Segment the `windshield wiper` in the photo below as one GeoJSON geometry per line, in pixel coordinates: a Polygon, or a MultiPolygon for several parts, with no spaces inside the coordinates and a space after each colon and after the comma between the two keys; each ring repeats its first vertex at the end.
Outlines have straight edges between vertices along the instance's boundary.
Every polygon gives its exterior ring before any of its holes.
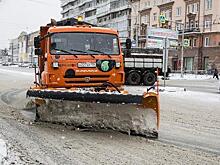
{"type": "Polygon", "coordinates": [[[53,50],[60,51],[68,54],[73,55],[77,58],[78,58],[76,55],[72,54],[73,53],[66,50],[55,48],[51,49],[53,50]]]}
{"type": "Polygon", "coordinates": [[[95,56],[91,54],[86,51],[73,49],[69,49],[72,51],[74,51],[87,54],[87,55],[91,55],[94,59],[95,57],[95,56]]]}
{"type": "Polygon", "coordinates": [[[72,53],[66,50],[56,48],[52,48],[54,49],[50,49],[53,50],[60,51],[65,53],[72,54],[72,53]]]}
{"type": "Polygon", "coordinates": [[[99,53],[103,55],[107,55],[110,59],[112,57],[108,54],[107,54],[104,52],[98,50],[88,49],[88,51],[91,51],[99,53]]]}

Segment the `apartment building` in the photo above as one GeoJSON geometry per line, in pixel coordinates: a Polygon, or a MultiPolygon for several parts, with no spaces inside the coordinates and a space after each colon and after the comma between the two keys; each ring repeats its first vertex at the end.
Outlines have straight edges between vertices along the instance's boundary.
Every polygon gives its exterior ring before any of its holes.
{"type": "Polygon", "coordinates": [[[39,31],[37,31],[29,34],[26,32],[21,32],[19,36],[16,38],[12,39],[9,46],[9,50],[8,52],[9,60],[7,61],[14,63],[36,63],[37,61],[37,57],[34,53],[34,37],[36,37],[39,33],[39,31]]]}
{"type": "Polygon", "coordinates": [[[85,21],[94,24],[99,25],[97,26],[109,27],[117,29],[122,40],[122,42],[125,42],[125,38],[130,37],[130,27],[131,21],[130,17],[131,9],[129,4],[130,0],[61,0],[61,4],[62,10],[61,14],[63,19],[80,16],[83,16],[85,21]]]}
{"type": "Polygon", "coordinates": [[[9,52],[8,53],[11,58],[10,62],[14,63],[18,63],[19,59],[19,51],[18,38],[14,38],[16,39],[12,39],[9,46],[9,52]]]}
{"type": "Polygon", "coordinates": [[[38,36],[40,32],[38,31],[34,31],[36,32],[29,33],[27,36],[27,49],[28,61],[29,63],[36,64],[38,60],[38,56],[36,55],[35,54],[34,49],[35,51],[34,44],[34,37],[37,37],[38,36]]]}
{"type": "MultiPolygon", "coordinates": [[[[200,70],[207,70],[211,69],[216,68],[220,69],[220,10],[217,8],[220,8],[220,0],[131,0],[132,11],[131,14],[131,38],[137,41],[140,47],[146,47],[146,39],[145,39],[147,27],[162,27],[158,21],[159,15],[164,14],[169,21],[166,27],[178,31],[181,39],[182,32],[184,31],[184,38],[190,40],[190,47],[184,49],[184,69],[188,71],[192,71],[197,72],[200,70]]],[[[179,50],[169,50],[169,63],[173,71],[174,70],[179,70],[180,68],[181,51],[179,50]]]]}

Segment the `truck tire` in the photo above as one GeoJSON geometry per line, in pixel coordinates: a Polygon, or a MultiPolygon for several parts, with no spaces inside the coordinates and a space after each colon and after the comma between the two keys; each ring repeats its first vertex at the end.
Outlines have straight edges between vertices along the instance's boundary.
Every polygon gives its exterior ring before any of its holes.
{"type": "Polygon", "coordinates": [[[154,85],[155,81],[156,83],[156,77],[154,73],[148,72],[149,73],[145,73],[143,79],[143,84],[147,86],[151,86],[154,85]]]}
{"type": "Polygon", "coordinates": [[[131,71],[128,75],[126,80],[127,80],[128,85],[139,85],[141,81],[141,76],[138,72],[134,71],[132,73],[131,71]]]}

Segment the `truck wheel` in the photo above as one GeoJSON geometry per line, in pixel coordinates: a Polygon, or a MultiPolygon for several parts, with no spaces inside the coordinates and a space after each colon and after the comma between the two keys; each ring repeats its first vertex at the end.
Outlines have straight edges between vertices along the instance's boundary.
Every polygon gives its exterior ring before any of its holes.
{"type": "Polygon", "coordinates": [[[154,84],[156,80],[156,78],[155,74],[148,72],[150,73],[146,73],[143,78],[143,84],[147,86],[151,86],[154,85],[154,84]]]}
{"type": "Polygon", "coordinates": [[[127,83],[130,85],[139,85],[141,81],[141,77],[139,73],[135,71],[130,73],[129,74],[127,78],[127,83]]]}

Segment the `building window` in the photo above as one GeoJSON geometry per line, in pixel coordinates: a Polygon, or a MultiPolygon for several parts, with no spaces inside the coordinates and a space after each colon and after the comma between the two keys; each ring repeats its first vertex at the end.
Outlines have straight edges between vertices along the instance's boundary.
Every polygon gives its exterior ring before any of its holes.
{"type": "Polygon", "coordinates": [[[183,23],[182,25],[182,20],[177,20],[176,23],[176,30],[178,31],[182,30],[183,23]]]}
{"type": "Polygon", "coordinates": [[[212,9],[212,0],[206,0],[206,10],[208,10],[212,9]]]}
{"type": "Polygon", "coordinates": [[[185,57],[184,60],[184,67],[185,71],[193,71],[193,67],[194,59],[193,57],[185,57]]]}
{"type": "Polygon", "coordinates": [[[199,26],[199,25],[198,21],[195,21],[195,27],[198,28],[199,26]]]}
{"type": "Polygon", "coordinates": [[[145,6],[146,8],[150,7],[150,0],[146,2],[145,1],[145,6]]]}
{"type": "Polygon", "coordinates": [[[187,7],[187,14],[191,12],[190,11],[191,8],[189,4],[187,7]]]}
{"type": "Polygon", "coordinates": [[[211,20],[205,20],[205,28],[211,28],[211,20]]]}
{"type": "Polygon", "coordinates": [[[153,6],[156,6],[157,4],[157,0],[154,0],[153,2],[153,6]]]}
{"type": "Polygon", "coordinates": [[[194,27],[195,20],[194,22],[194,20],[190,20],[190,29],[193,29],[194,27]]]}
{"type": "Polygon", "coordinates": [[[209,37],[205,37],[204,46],[204,47],[208,47],[210,44],[210,38],[209,37]]]}
{"type": "Polygon", "coordinates": [[[195,11],[195,5],[193,3],[191,7],[192,7],[192,13],[196,12],[195,11]]]}
{"type": "Polygon", "coordinates": [[[188,29],[189,29],[189,22],[186,22],[185,24],[185,28],[188,29]]]}
{"type": "Polygon", "coordinates": [[[191,12],[193,13],[197,13],[198,12],[199,4],[197,3],[195,3],[191,5],[192,7],[191,12]]]}
{"type": "Polygon", "coordinates": [[[209,57],[204,57],[204,70],[206,70],[206,72],[209,68],[209,57]]]}
{"type": "Polygon", "coordinates": [[[197,39],[195,37],[193,40],[193,45],[191,46],[196,47],[197,45],[197,39]]]}
{"type": "Polygon", "coordinates": [[[141,16],[141,23],[147,23],[147,16],[145,15],[143,16],[141,16]]]}
{"type": "Polygon", "coordinates": [[[153,13],[153,20],[156,21],[157,19],[157,13],[153,13]]]}
{"type": "Polygon", "coordinates": [[[176,10],[176,16],[181,16],[181,7],[177,7],[176,10]]]}
{"type": "Polygon", "coordinates": [[[200,7],[199,9],[199,3],[196,3],[196,10],[197,8],[196,12],[199,12],[200,7]]]}

